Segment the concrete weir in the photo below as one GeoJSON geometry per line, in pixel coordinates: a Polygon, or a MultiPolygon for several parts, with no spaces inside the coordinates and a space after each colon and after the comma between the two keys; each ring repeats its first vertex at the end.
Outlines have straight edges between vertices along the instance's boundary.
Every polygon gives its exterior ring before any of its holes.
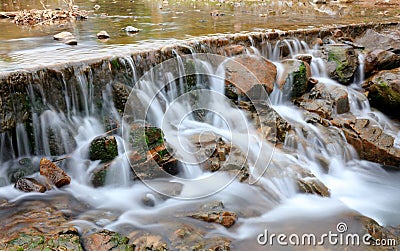
{"type": "Polygon", "coordinates": [[[115,56],[70,63],[6,72],[0,72],[0,101],[1,105],[0,116],[0,133],[12,133],[18,124],[32,123],[32,114],[41,112],[50,108],[65,112],[73,107],[78,110],[84,111],[85,102],[90,102],[96,106],[102,99],[103,91],[110,83],[119,82],[132,86],[137,78],[152,67],[175,56],[175,53],[181,54],[198,53],[210,53],[222,55],[228,55],[236,52],[233,47],[237,45],[241,48],[247,48],[253,46],[263,52],[268,44],[273,47],[280,41],[286,39],[299,39],[310,45],[317,38],[322,38],[330,37],[336,29],[341,29],[345,35],[353,38],[358,36],[368,29],[380,30],[395,27],[397,22],[386,23],[354,24],[312,29],[304,29],[285,31],[270,31],[208,36],[184,40],[175,44],[152,49],[129,51],[123,56],[115,56]],[[72,94],[76,96],[71,101],[72,94]]]}

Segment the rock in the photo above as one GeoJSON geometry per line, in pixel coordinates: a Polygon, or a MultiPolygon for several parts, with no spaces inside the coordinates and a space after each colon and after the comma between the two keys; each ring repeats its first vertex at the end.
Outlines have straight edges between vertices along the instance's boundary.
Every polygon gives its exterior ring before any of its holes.
{"type": "Polygon", "coordinates": [[[397,32],[390,31],[386,33],[379,33],[371,29],[368,29],[364,34],[364,35],[357,38],[356,41],[358,43],[364,45],[366,50],[369,51],[373,51],[378,49],[386,51],[391,51],[395,53],[398,53],[400,49],[400,37],[395,33],[397,32]]]}
{"type": "Polygon", "coordinates": [[[45,158],[42,158],[40,162],[40,174],[44,176],[53,184],[57,187],[59,188],[65,185],[66,185],[70,184],[71,178],[59,167],[49,160],[45,158]]]}
{"type": "Polygon", "coordinates": [[[190,214],[190,217],[207,222],[217,223],[222,225],[227,228],[228,228],[234,225],[238,217],[236,213],[228,211],[225,211],[222,202],[213,202],[203,205],[199,212],[193,213],[195,214],[190,214]]]}
{"type": "Polygon", "coordinates": [[[218,16],[222,16],[226,15],[218,10],[214,10],[210,12],[210,15],[214,17],[218,16]]]}
{"type": "Polygon", "coordinates": [[[241,45],[228,45],[230,46],[226,46],[223,48],[227,56],[235,56],[241,54],[243,54],[245,51],[245,47],[241,45]]]}
{"type": "Polygon", "coordinates": [[[89,235],[83,238],[83,244],[84,250],[91,251],[104,251],[115,250],[134,251],[135,246],[132,244],[128,244],[129,240],[128,238],[123,236],[118,233],[104,229],[98,232],[89,235]]]}
{"type": "Polygon", "coordinates": [[[110,37],[108,33],[105,31],[99,31],[101,32],[97,33],[97,35],[96,35],[98,39],[108,39],[110,37]]]}
{"type": "Polygon", "coordinates": [[[99,136],[92,140],[89,150],[89,159],[93,161],[96,160],[100,160],[103,162],[112,160],[116,157],[118,156],[118,147],[116,139],[114,136],[99,136]]]}
{"type": "Polygon", "coordinates": [[[353,47],[348,45],[342,44],[330,44],[324,46],[324,53],[327,58],[326,66],[327,66],[328,75],[333,79],[339,82],[339,83],[347,85],[351,83],[353,79],[359,65],[358,58],[353,47]]]}
{"type": "Polygon", "coordinates": [[[386,133],[378,126],[373,124],[370,120],[366,119],[354,119],[356,120],[351,120],[345,123],[334,123],[337,124],[342,124],[345,126],[340,129],[343,131],[348,143],[352,145],[360,156],[360,158],[378,163],[385,165],[394,166],[400,166],[400,149],[394,146],[394,138],[386,133]]]}
{"type": "Polygon", "coordinates": [[[330,192],[328,188],[319,180],[314,177],[314,178],[297,179],[297,185],[301,193],[315,194],[318,195],[322,197],[328,197],[330,196],[330,192]]]}
{"type": "Polygon", "coordinates": [[[173,155],[173,151],[164,140],[164,134],[160,128],[148,126],[138,126],[134,125],[130,134],[131,136],[131,147],[129,155],[128,155],[131,166],[137,177],[141,179],[150,179],[162,177],[167,177],[170,175],[175,175],[179,173],[179,162],[173,155]]]}
{"type": "Polygon", "coordinates": [[[364,71],[367,75],[372,74],[378,71],[383,70],[388,70],[400,67],[400,55],[396,55],[395,53],[388,51],[386,51],[379,49],[369,52],[365,55],[364,64],[364,71]]]}
{"type": "Polygon", "coordinates": [[[344,33],[339,29],[337,29],[333,31],[333,37],[337,38],[345,36],[344,35],[344,33]]]}
{"type": "Polygon", "coordinates": [[[95,4],[93,8],[93,9],[98,10],[102,7],[101,6],[97,4],[95,4]]]}
{"type": "Polygon", "coordinates": [[[129,97],[131,91],[131,87],[121,83],[115,83],[111,85],[113,86],[112,87],[113,101],[116,109],[117,109],[122,112],[124,111],[125,107],[125,105],[129,97]]]}
{"type": "Polygon", "coordinates": [[[170,242],[166,240],[160,235],[158,235],[150,233],[143,231],[132,231],[127,237],[131,240],[130,243],[131,243],[135,246],[135,250],[155,250],[159,251],[166,250],[170,250],[166,244],[170,242]]]}
{"type": "Polygon", "coordinates": [[[129,33],[137,33],[142,29],[139,29],[135,27],[131,26],[126,26],[128,27],[123,28],[123,30],[129,33]]]}
{"type": "Polygon", "coordinates": [[[43,193],[47,190],[45,186],[34,179],[32,178],[20,178],[15,184],[15,188],[24,192],[38,192],[43,193]]]}
{"type": "Polygon", "coordinates": [[[300,60],[308,64],[309,65],[311,65],[312,57],[312,55],[308,54],[298,54],[297,56],[296,54],[296,59],[300,60]]]}
{"type": "Polygon", "coordinates": [[[363,83],[363,87],[368,91],[368,99],[370,102],[371,106],[378,108],[380,111],[384,112],[390,116],[399,119],[400,117],[400,68],[396,68],[398,69],[381,71],[368,79],[363,83]]]}
{"type": "Polygon", "coordinates": [[[69,32],[63,31],[65,32],[61,32],[53,36],[54,40],[56,40],[61,41],[74,36],[73,35],[71,32],[69,32]]]}
{"type": "Polygon", "coordinates": [[[226,71],[225,69],[226,77],[226,94],[228,98],[236,101],[239,96],[246,94],[250,96],[256,96],[261,94],[259,88],[264,88],[268,93],[272,92],[277,73],[276,66],[271,62],[261,57],[257,56],[242,55],[233,58],[226,63],[226,71]]]}
{"type": "Polygon", "coordinates": [[[77,41],[75,37],[74,37],[72,33],[68,32],[62,32],[53,36],[54,40],[60,41],[68,45],[77,45],[77,41]]]}
{"type": "Polygon", "coordinates": [[[18,179],[34,174],[34,173],[39,171],[39,165],[33,165],[32,160],[33,159],[27,158],[23,158],[14,163],[8,168],[7,172],[8,178],[11,183],[15,183],[18,179]]]}
{"type": "Polygon", "coordinates": [[[310,91],[310,96],[315,99],[322,99],[326,100],[331,101],[333,111],[336,111],[336,114],[342,114],[350,111],[350,106],[348,97],[348,93],[345,87],[344,87],[337,85],[331,85],[320,82],[320,83],[316,84],[314,88],[310,91]]]}
{"type": "Polygon", "coordinates": [[[279,80],[279,87],[281,88],[284,95],[287,95],[293,98],[298,98],[306,92],[308,79],[311,75],[311,70],[309,65],[305,62],[300,60],[292,59],[288,59],[281,62],[284,69],[280,79],[279,80]]]}

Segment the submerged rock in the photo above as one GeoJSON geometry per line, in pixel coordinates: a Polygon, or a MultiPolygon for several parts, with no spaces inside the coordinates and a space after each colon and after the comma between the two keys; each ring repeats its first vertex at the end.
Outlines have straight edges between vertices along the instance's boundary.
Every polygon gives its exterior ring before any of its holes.
{"type": "Polygon", "coordinates": [[[311,70],[309,65],[305,62],[300,60],[294,59],[288,59],[281,62],[283,66],[284,70],[281,77],[279,81],[279,85],[284,95],[288,95],[292,98],[297,98],[306,93],[308,80],[311,75],[311,70]]]}
{"type": "Polygon", "coordinates": [[[122,29],[128,33],[137,33],[141,30],[137,28],[132,26],[128,26],[122,29]]]}
{"type": "Polygon", "coordinates": [[[90,251],[104,251],[115,250],[134,251],[135,247],[133,244],[128,244],[129,240],[127,237],[125,237],[118,233],[104,229],[98,232],[89,235],[83,238],[83,246],[85,250],[90,251]]]}
{"type": "Polygon", "coordinates": [[[198,212],[191,214],[190,213],[190,217],[207,222],[217,223],[222,225],[227,228],[228,228],[234,225],[237,220],[238,216],[235,212],[227,211],[226,210],[225,212],[223,203],[219,201],[220,202],[214,202],[208,203],[202,206],[198,212]]]}
{"type": "Polygon", "coordinates": [[[58,188],[63,186],[66,185],[70,184],[71,178],[59,167],[55,164],[49,160],[45,158],[42,158],[40,162],[40,174],[44,176],[53,184],[58,188]]]}
{"type": "Polygon", "coordinates": [[[97,36],[98,39],[106,39],[110,38],[109,34],[105,31],[101,31],[99,32],[98,32],[96,36],[97,36]]]}
{"type": "Polygon", "coordinates": [[[103,161],[103,162],[112,160],[116,157],[118,156],[118,147],[116,139],[114,136],[101,136],[94,138],[90,145],[89,152],[89,159],[93,161],[95,160],[99,160],[103,161]]]}
{"type": "Polygon", "coordinates": [[[370,102],[371,106],[378,108],[381,111],[395,118],[400,119],[400,68],[396,68],[398,69],[381,71],[368,79],[364,82],[363,86],[368,92],[368,99],[370,102]]]}
{"type": "Polygon", "coordinates": [[[270,61],[258,56],[241,55],[233,58],[226,63],[226,68],[225,72],[226,76],[225,91],[227,97],[236,101],[238,97],[247,94],[250,98],[260,96],[261,92],[259,88],[263,88],[268,93],[272,92],[277,73],[276,66],[270,61]]]}
{"type": "Polygon", "coordinates": [[[23,158],[12,164],[7,171],[8,178],[11,183],[15,183],[18,179],[34,174],[34,173],[39,171],[39,165],[34,165],[31,158],[23,158]]]}
{"type": "Polygon", "coordinates": [[[339,82],[339,83],[347,85],[350,84],[353,79],[359,65],[358,58],[355,51],[353,47],[348,45],[342,44],[329,44],[324,46],[324,51],[326,58],[327,62],[326,63],[328,74],[331,78],[339,82]]]}
{"type": "Polygon", "coordinates": [[[24,192],[38,192],[43,193],[47,190],[45,186],[34,179],[32,178],[20,178],[15,184],[15,188],[24,192]]]}

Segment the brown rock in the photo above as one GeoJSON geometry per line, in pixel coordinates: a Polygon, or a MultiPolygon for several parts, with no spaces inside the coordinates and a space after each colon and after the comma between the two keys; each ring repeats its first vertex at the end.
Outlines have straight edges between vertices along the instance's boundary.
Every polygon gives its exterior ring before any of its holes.
{"type": "Polygon", "coordinates": [[[241,45],[228,45],[230,46],[226,46],[225,45],[224,50],[227,56],[235,56],[241,54],[245,51],[245,47],[241,45]]]}
{"type": "Polygon", "coordinates": [[[344,35],[344,33],[339,29],[337,29],[333,32],[333,36],[336,38],[343,37],[344,35]]]}
{"type": "Polygon", "coordinates": [[[88,251],[100,251],[117,250],[134,251],[134,244],[128,244],[129,240],[127,237],[123,237],[118,233],[112,231],[106,230],[102,230],[92,234],[84,238],[83,243],[84,249],[88,251]]]}
{"type": "Polygon", "coordinates": [[[379,49],[369,52],[365,55],[364,66],[364,71],[366,74],[370,74],[380,70],[388,70],[400,67],[400,55],[396,55],[396,54],[392,52],[379,49]]]}
{"type": "Polygon", "coordinates": [[[53,184],[58,188],[63,186],[66,185],[70,184],[71,178],[59,167],[49,160],[45,158],[42,158],[40,162],[40,174],[44,176],[53,184]]]}
{"type": "Polygon", "coordinates": [[[311,65],[312,57],[312,55],[306,54],[298,54],[296,57],[296,59],[300,60],[307,63],[309,65],[311,65]]]}
{"type": "Polygon", "coordinates": [[[211,202],[202,206],[202,207],[199,212],[194,213],[190,215],[190,217],[201,220],[207,222],[217,223],[222,225],[228,228],[235,224],[236,221],[238,216],[235,212],[227,211],[224,210],[224,207],[222,202],[211,202]]]}
{"type": "Polygon", "coordinates": [[[45,186],[34,179],[32,178],[21,178],[16,182],[14,187],[24,192],[38,192],[43,193],[47,190],[45,186]]]}
{"type": "Polygon", "coordinates": [[[259,90],[260,86],[265,89],[268,93],[272,92],[277,73],[276,66],[271,62],[261,57],[257,56],[242,55],[234,58],[228,61],[226,65],[226,85],[227,93],[232,93],[227,95],[228,97],[237,100],[238,95],[246,94],[250,96],[256,96],[261,94],[259,90]]]}

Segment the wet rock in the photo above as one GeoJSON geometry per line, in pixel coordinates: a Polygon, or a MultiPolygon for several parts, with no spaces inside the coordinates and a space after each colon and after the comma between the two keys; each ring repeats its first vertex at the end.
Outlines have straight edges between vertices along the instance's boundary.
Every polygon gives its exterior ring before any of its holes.
{"type": "Polygon", "coordinates": [[[365,56],[364,65],[364,70],[366,74],[372,74],[378,71],[383,70],[388,70],[400,67],[400,55],[395,54],[395,53],[378,49],[367,53],[365,56]]]}
{"type": "Polygon", "coordinates": [[[308,64],[309,65],[311,65],[312,57],[312,55],[306,54],[298,54],[297,56],[296,54],[296,59],[300,60],[308,64]]]}
{"type": "Polygon", "coordinates": [[[185,224],[176,229],[171,229],[169,237],[171,244],[173,250],[213,250],[226,251],[231,250],[231,242],[229,239],[220,237],[208,238],[204,238],[208,231],[202,231],[201,229],[190,226],[185,224]]]}
{"type": "Polygon", "coordinates": [[[124,111],[125,107],[125,105],[129,97],[131,90],[132,89],[128,86],[124,84],[120,83],[115,83],[113,84],[112,85],[112,91],[114,104],[116,109],[122,112],[124,111]]]}
{"type": "Polygon", "coordinates": [[[106,230],[101,230],[101,231],[91,234],[83,238],[83,246],[85,250],[90,251],[104,251],[115,250],[133,251],[135,247],[133,244],[128,244],[129,240],[128,238],[123,236],[118,233],[112,231],[106,230]]]}
{"type": "Polygon", "coordinates": [[[344,33],[339,29],[337,29],[333,31],[333,36],[336,38],[343,37],[344,35],[344,33]]]}
{"type": "Polygon", "coordinates": [[[110,37],[108,33],[105,31],[101,31],[96,34],[98,35],[96,35],[98,39],[108,39],[110,37]]]}
{"type": "Polygon", "coordinates": [[[47,190],[45,186],[34,179],[32,178],[20,178],[15,184],[15,188],[24,192],[38,192],[43,193],[47,190]]]}
{"type": "Polygon", "coordinates": [[[95,160],[99,160],[104,161],[102,162],[113,160],[117,155],[118,157],[118,147],[116,139],[114,136],[99,136],[92,141],[90,145],[89,152],[89,159],[93,161],[95,160]]]}
{"type": "Polygon", "coordinates": [[[210,15],[214,17],[218,16],[222,16],[226,15],[222,12],[218,10],[214,10],[210,12],[210,15]]]}
{"type": "Polygon", "coordinates": [[[326,84],[319,82],[312,88],[310,92],[302,96],[297,102],[299,106],[306,110],[317,114],[325,119],[331,119],[333,115],[337,114],[341,114],[349,112],[350,108],[348,94],[345,87],[337,85],[326,84]]]}
{"type": "Polygon", "coordinates": [[[228,45],[230,46],[226,46],[225,45],[224,50],[227,56],[235,56],[241,54],[243,54],[245,51],[245,47],[241,45],[228,45]]]}
{"type": "Polygon", "coordinates": [[[381,111],[395,118],[400,118],[400,113],[398,112],[400,109],[400,68],[396,68],[398,69],[381,71],[368,79],[363,83],[363,87],[368,91],[368,99],[370,102],[371,106],[378,108],[381,111]]]}
{"type": "Polygon", "coordinates": [[[162,177],[167,177],[170,175],[175,175],[179,173],[179,162],[173,155],[173,151],[164,140],[164,134],[160,128],[148,126],[133,126],[131,133],[131,151],[128,157],[132,168],[137,178],[144,179],[150,179],[162,177]]]}
{"type": "Polygon", "coordinates": [[[139,29],[135,27],[131,26],[128,26],[122,29],[128,33],[137,33],[142,29],[139,29]]]}
{"type": "Polygon", "coordinates": [[[169,250],[167,243],[169,243],[169,241],[165,240],[162,236],[150,233],[143,231],[133,231],[127,236],[130,240],[130,244],[132,244],[135,246],[135,250],[141,251],[148,250],[155,250],[160,251],[169,250]]]}
{"type": "Polygon", "coordinates": [[[364,35],[356,39],[356,42],[365,46],[365,49],[369,51],[373,51],[378,49],[386,51],[398,52],[400,49],[400,37],[394,32],[379,33],[371,29],[368,29],[364,34],[364,35]]]}
{"type": "Polygon", "coordinates": [[[259,88],[264,88],[268,93],[272,92],[277,72],[276,66],[271,62],[261,57],[257,56],[241,55],[243,56],[238,56],[227,62],[226,67],[226,86],[225,88],[227,97],[236,101],[239,96],[246,94],[252,97],[258,97],[261,93],[259,88]]]}
{"type": "Polygon", "coordinates": [[[368,119],[354,119],[342,124],[346,125],[341,128],[349,144],[353,146],[361,158],[367,160],[385,165],[398,166],[400,165],[400,149],[394,146],[394,138],[383,131],[378,125],[374,124],[368,119]]]}
{"type": "Polygon", "coordinates": [[[74,37],[72,33],[64,31],[64,32],[59,33],[53,36],[54,40],[60,41],[68,45],[77,45],[77,41],[75,37],[74,37]]]}
{"type": "Polygon", "coordinates": [[[45,158],[42,158],[40,162],[40,174],[45,177],[53,184],[57,187],[59,188],[65,185],[66,185],[70,184],[71,178],[59,167],[49,160],[45,158]]]}
{"type": "Polygon", "coordinates": [[[220,202],[212,202],[207,204],[206,204],[201,207],[200,212],[197,212],[193,214],[190,214],[190,217],[207,222],[217,223],[222,225],[227,228],[228,228],[235,224],[236,221],[238,216],[235,212],[227,211],[224,210],[224,205],[220,202]]]}
{"type": "Polygon", "coordinates": [[[23,250],[27,251],[48,250],[64,250],[79,251],[83,251],[80,241],[79,235],[77,231],[70,231],[62,232],[56,235],[48,236],[43,235],[21,234],[18,237],[7,243],[7,250],[23,250]]]}
{"type": "Polygon", "coordinates": [[[299,97],[305,93],[307,89],[307,85],[308,79],[311,75],[311,70],[309,65],[305,62],[300,60],[292,59],[288,59],[281,62],[283,66],[284,70],[279,81],[279,85],[283,93],[293,98],[299,97]]]}
{"type": "Polygon", "coordinates": [[[15,183],[18,179],[34,174],[34,173],[39,171],[39,165],[35,165],[32,163],[32,159],[28,158],[23,158],[12,164],[7,171],[8,176],[9,180],[11,183],[15,183]]]}
{"type": "Polygon", "coordinates": [[[347,85],[350,84],[354,77],[355,72],[356,72],[359,65],[358,58],[355,51],[353,47],[348,45],[342,44],[330,44],[324,46],[324,53],[326,57],[327,62],[326,63],[328,74],[331,78],[339,82],[339,83],[347,85]]]}
{"type": "Polygon", "coordinates": [[[328,188],[319,180],[317,178],[313,177],[314,178],[298,179],[297,181],[297,185],[301,193],[315,194],[318,195],[322,197],[328,197],[330,196],[330,192],[328,188]]]}

